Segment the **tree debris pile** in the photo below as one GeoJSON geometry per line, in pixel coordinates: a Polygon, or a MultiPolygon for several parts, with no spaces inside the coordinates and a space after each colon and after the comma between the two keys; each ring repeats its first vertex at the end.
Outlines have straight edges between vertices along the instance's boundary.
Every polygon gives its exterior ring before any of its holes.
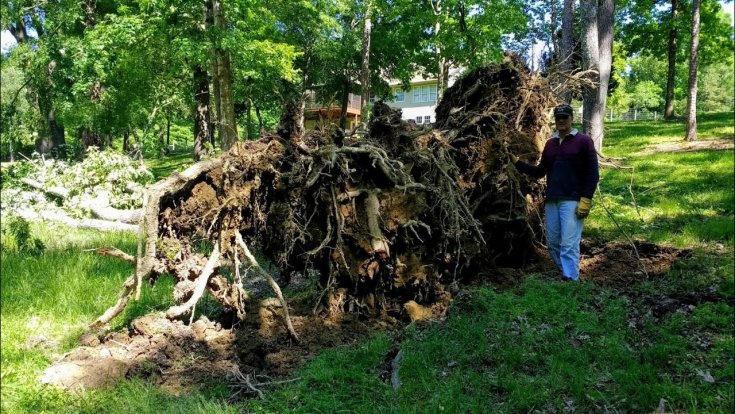
{"type": "Polygon", "coordinates": [[[447,90],[438,108],[435,129],[422,128],[401,119],[401,112],[377,102],[366,138],[355,138],[317,133],[291,137],[292,126],[281,125],[278,136],[267,136],[258,141],[237,143],[227,154],[195,165],[154,185],[147,194],[136,272],[128,281],[118,303],[94,324],[103,324],[119,313],[133,294],[139,294],[141,281],[168,272],[178,279],[174,292],[178,305],[168,310],[167,317],[174,318],[191,311],[205,290],[242,319],[247,307],[247,294],[241,286],[247,271],[255,271],[267,279],[284,305],[278,285],[260,265],[250,249],[277,266],[285,283],[296,273],[313,276],[315,311],[352,312],[373,316],[424,318],[444,311],[455,286],[490,266],[519,266],[527,261],[539,229],[540,185],[518,173],[509,161],[509,152],[536,160],[545,134],[547,111],[553,104],[549,87],[516,62],[508,60],[502,64],[475,70],[447,90]]]}

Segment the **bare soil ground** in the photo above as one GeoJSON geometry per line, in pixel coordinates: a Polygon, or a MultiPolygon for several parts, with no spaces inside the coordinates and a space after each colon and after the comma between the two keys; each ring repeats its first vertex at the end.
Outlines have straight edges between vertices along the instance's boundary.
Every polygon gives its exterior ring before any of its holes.
{"type": "Polygon", "coordinates": [[[705,150],[731,150],[735,147],[735,143],[732,138],[727,139],[705,140],[690,142],[683,141],[675,142],[668,142],[649,146],[641,153],[646,155],[663,152],[687,152],[705,150]]]}

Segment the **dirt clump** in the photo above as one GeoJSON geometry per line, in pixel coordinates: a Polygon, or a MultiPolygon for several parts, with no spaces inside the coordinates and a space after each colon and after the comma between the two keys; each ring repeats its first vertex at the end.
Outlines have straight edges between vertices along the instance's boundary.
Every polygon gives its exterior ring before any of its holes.
{"type": "Polygon", "coordinates": [[[691,255],[691,251],[678,249],[643,241],[636,241],[632,243],[596,244],[588,241],[581,244],[581,253],[580,272],[583,280],[590,281],[603,286],[624,287],[644,280],[649,277],[657,277],[671,270],[675,262],[691,255]]]}
{"type": "Polygon", "coordinates": [[[174,393],[178,393],[189,388],[213,379],[225,378],[234,365],[233,353],[235,338],[231,331],[203,317],[189,326],[180,321],[172,321],[159,314],[149,314],[133,321],[128,332],[115,332],[95,340],[86,335],[82,340],[92,346],[82,346],[61,357],[55,364],[45,370],[38,381],[72,391],[111,387],[121,378],[135,376],[146,378],[174,393]]]}

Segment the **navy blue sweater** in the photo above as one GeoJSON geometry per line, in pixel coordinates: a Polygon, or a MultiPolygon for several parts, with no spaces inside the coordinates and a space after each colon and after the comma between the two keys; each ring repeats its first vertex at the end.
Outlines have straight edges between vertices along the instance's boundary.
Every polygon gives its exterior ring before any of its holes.
{"type": "Polygon", "coordinates": [[[518,160],[515,165],[520,171],[539,178],[547,176],[546,200],[578,200],[582,197],[592,198],[599,179],[597,154],[591,137],[573,130],[571,134],[567,135],[561,144],[559,138],[555,136],[547,141],[538,166],[530,165],[518,160]]]}

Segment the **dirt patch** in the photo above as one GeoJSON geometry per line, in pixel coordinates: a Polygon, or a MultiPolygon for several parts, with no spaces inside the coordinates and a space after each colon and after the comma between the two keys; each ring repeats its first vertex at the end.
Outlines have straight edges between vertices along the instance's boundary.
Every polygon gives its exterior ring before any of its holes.
{"type": "MultiPolygon", "coordinates": [[[[647,278],[660,276],[671,269],[675,262],[690,255],[691,251],[678,249],[637,240],[633,243],[615,243],[605,244],[589,239],[583,239],[580,248],[581,255],[580,266],[580,280],[591,282],[604,286],[623,287],[645,280],[647,278]]],[[[524,269],[526,272],[543,273],[554,279],[560,279],[561,275],[545,251],[538,249],[537,254],[537,261],[524,269]]],[[[506,271],[502,280],[510,279],[506,271]]]]}
{"type": "Polygon", "coordinates": [[[691,142],[683,141],[668,142],[664,143],[647,146],[641,154],[648,155],[661,152],[687,152],[703,150],[731,150],[735,147],[735,143],[732,138],[727,139],[705,140],[691,142]]]}
{"type": "Polygon", "coordinates": [[[132,321],[129,331],[112,333],[100,337],[88,334],[80,339],[81,346],[63,356],[40,376],[39,382],[75,392],[87,389],[110,388],[123,378],[141,377],[176,395],[215,381],[225,381],[238,388],[238,374],[249,375],[253,378],[267,376],[285,376],[302,366],[324,349],[362,342],[377,330],[394,329],[403,325],[399,320],[388,316],[371,320],[347,313],[334,317],[322,312],[313,314],[307,301],[291,303],[296,313],[291,319],[300,339],[298,344],[288,335],[280,302],[273,297],[261,300],[258,308],[248,312],[247,318],[230,329],[223,328],[221,324],[202,317],[190,325],[181,321],[170,321],[162,314],[150,314],[132,321]]]}
{"type": "Polygon", "coordinates": [[[649,242],[637,241],[633,243],[621,243],[602,245],[587,241],[581,244],[581,254],[580,271],[582,280],[591,281],[600,285],[617,287],[626,286],[646,279],[646,278],[659,276],[669,271],[677,260],[687,257],[692,254],[690,250],[682,250],[671,247],[661,246],[649,242]]]}

